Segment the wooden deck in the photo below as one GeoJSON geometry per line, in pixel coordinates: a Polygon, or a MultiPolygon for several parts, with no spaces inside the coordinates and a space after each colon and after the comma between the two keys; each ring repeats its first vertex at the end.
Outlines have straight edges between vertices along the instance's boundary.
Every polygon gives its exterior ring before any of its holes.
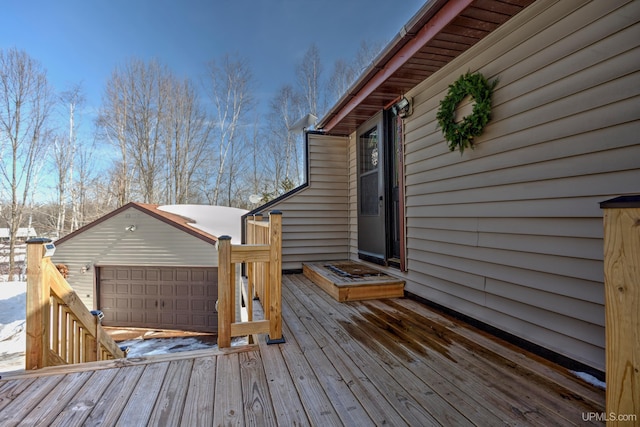
{"type": "Polygon", "coordinates": [[[604,412],[604,392],[574,377],[570,373],[408,299],[395,299],[339,303],[302,275],[283,276],[283,311],[285,344],[267,346],[263,335],[256,344],[224,352],[202,351],[46,369],[0,380],[0,426],[43,425],[49,426],[110,425],[136,426],[149,425],[185,426],[234,425],[284,426],[303,425],[329,426],[410,425],[416,426],[515,425],[549,426],[586,425],[589,413],[604,412]]]}

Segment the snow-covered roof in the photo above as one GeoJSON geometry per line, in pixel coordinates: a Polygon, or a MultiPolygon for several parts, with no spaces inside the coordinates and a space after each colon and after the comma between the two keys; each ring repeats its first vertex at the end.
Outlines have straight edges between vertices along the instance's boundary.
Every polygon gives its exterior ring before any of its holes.
{"type": "Polygon", "coordinates": [[[213,236],[219,237],[223,235],[228,235],[232,237],[232,243],[241,243],[241,217],[249,211],[242,209],[230,207],[203,205],[195,205],[185,204],[183,205],[162,205],[157,207],[158,210],[188,218],[187,224],[193,227],[203,231],[213,236]]]}
{"type": "Polygon", "coordinates": [[[210,243],[215,244],[218,237],[225,235],[232,236],[232,243],[241,243],[241,230],[242,216],[249,211],[237,208],[206,205],[160,205],[131,202],[57,240],[56,245],[60,244],[112,217],[128,209],[133,208],[143,212],[210,243]]]}

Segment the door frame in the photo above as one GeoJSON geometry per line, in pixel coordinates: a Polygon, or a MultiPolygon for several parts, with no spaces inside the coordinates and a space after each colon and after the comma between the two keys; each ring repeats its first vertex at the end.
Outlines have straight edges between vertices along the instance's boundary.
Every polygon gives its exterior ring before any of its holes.
{"type": "Polygon", "coordinates": [[[405,272],[405,255],[406,251],[405,240],[404,179],[403,121],[389,110],[378,113],[360,126],[356,132],[356,171],[357,201],[358,243],[357,252],[360,259],[386,266],[393,266],[405,272]],[[378,128],[377,154],[378,163],[377,174],[378,179],[377,188],[377,193],[378,215],[363,214],[363,188],[361,176],[364,164],[361,138],[376,127],[378,128]],[[397,205],[394,212],[392,181],[397,173],[397,205]],[[397,240],[397,247],[394,254],[393,239],[397,240]],[[397,138],[394,148],[393,138],[397,138]],[[395,158],[395,169],[392,163],[395,158]]]}

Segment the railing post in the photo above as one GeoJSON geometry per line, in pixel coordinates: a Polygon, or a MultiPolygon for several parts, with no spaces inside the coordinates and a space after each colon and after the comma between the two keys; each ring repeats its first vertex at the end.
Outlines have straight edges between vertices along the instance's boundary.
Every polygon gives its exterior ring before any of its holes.
{"type": "Polygon", "coordinates": [[[217,306],[218,316],[218,348],[225,348],[230,347],[231,335],[231,321],[234,310],[233,303],[234,297],[234,293],[232,277],[231,250],[231,236],[220,236],[217,241],[218,261],[218,302],[217,306]]]}
{"type": "Polygon", "coordinates": [[[269,335],[267,341],[268,344],[277,344],[285,342],[282,333],[282,293],[281,286],[282,264],[281,251],[282,253],[282,213],[279,211],[272,211],[269,215],[269,242],[270,246],[269,277],[269,290],[268,294],[269,314],[269,335]]]}
{"type": "MultiPolygon", "coordinates": [[[[604,273],[606,352],[606,414],[640,414],[640,322],[638,308],[640,304],[640,195],[635,196],[623,196],[599,203],[604,210],[604,273]]],[[[607,421],[607,426],[631,425],[614,419],[607,421]]]]}
{"type": "Polygon", "coordinates": [[[50,239],[36,238],[27,241],[27,267],[26,338],[25,370],[30,370],[42,368],[47,366],[47,358],[49,347],[50,292],[48,282],[45,278],[43,270],[44,244],[52,241],[50,239]]]}

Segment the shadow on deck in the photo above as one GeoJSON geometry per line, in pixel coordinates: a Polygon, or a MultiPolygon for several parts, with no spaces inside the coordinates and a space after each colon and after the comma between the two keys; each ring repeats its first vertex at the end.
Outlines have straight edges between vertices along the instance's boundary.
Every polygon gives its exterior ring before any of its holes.
{"type": "Polygon", "coordinates": [[[436,312],[418,302],[404,298],[338,303],[302,275],[283,276],[283,311],[285,344],[268,346],[261,335],[256,345],[234,348],[225,352],[202,351],[45,369],[0,380],[0,425],[157,425],[368,425],[546,425],[586,425],[587,414],[604,412],[604,391],[582,381],[563,369],[436,312]]]}

